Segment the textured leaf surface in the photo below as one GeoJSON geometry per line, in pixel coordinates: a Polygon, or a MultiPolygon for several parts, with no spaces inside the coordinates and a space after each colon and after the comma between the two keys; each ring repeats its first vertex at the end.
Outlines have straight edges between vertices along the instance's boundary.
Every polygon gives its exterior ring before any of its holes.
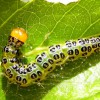
{"type": "MultiPolygon", "coordinates": [[[[30,2],[25,2],[27,3],[17,0],[1,0],[0,3],[0,49],[0,59],[2,56],[2,49],[4,45],[6,45],[8,37],[12,29],[16,27],[21,27],[27,30],[28,35],[28,39],[24,46],[22,48],[22,52],[29,62],[33,60],[37,54],[45,50],[49,46],[55,44],[64,43],[66,40],[75,39],[81,38],[98,34],[100,34],[100,0],[80,0],[79,2],[71,3],[67,5],[65,5],[58,3],[57,4],[49,3],[43,0],[34,0],[30,2]]],[[[57,100],[99,100],[100,98],[100,53],[96,54],[94,54],[87,58],[80,58],[79,60],[71,62],[67,62],[63,67],[58,67],[54,72],[50,73],[46,79],[40,85],[42,86],[34,85],[24,88],[18,87],[17,85],[9,84],[5,77],[2,76],[1,67],[0,70],[0,100],[52,100],[54,99],[57,100]]]]}

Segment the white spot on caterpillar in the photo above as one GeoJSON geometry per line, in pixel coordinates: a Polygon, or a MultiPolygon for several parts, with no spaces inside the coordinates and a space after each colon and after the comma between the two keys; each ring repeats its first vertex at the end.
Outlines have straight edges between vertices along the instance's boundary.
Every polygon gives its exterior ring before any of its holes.
{"type": "Polygon", "coordinates": [[[48,2],[59,3],[68,4],[72,2],[76,2],[80,0],[47,0],[48,2]]]}

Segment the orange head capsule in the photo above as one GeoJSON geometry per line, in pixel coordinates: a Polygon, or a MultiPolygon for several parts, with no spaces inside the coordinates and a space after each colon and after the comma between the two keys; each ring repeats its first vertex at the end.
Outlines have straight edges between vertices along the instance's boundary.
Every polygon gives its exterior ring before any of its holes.
{"type": "Polygon", "coordinates": [[[27,39],[27,35],[26,31],[22,28],[16,28],[12,30],[11,35],[13,37],[24,43],[27,39]]]}

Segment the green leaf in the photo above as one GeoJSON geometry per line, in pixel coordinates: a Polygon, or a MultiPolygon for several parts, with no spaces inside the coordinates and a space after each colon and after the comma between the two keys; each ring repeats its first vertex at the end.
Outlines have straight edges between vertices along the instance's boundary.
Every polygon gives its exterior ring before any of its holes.
{"type": "MultiPolygon", "coordinates": [[[[35,59],[36,55],[42,52],[47,49],[50,45],[57,44],[63,44],[66,40],[75,39],[81,38],[98,34],[100,34],[100,0],[79,0],[78,2],[74,2],[67,5],[62,4],[58,3],[57,4],[46,2],[48,1],[40,0],[30,0],[29,2],[25,2],[17,0],[1,0],[0,3],[0,48],[1,46],[0,53],[0,59],[2,56],[2,49],[7,42],[8,36],[9,36],[12,29],[16,27],[21,27],[27,30],[28,35],[28,39],[22,48],[23,55],[27,58],[27,62],[33,61],[35,59]]],[[[68,62],[62,66],[57,68],[51,73],[48,76],[45,80],[41,82],[40,86],[38,85],[34,85],[34,84],[28,87],[23,88],[13,84],[9,84],[8,80],[4,77],[3,78],[2,72],[0,67],[0,100],[54,100],[99,100],[100,98],[100,53],[96,54],[94,54],[87,58],[78,58],[80,59],[72,62],[68,62]]]]}

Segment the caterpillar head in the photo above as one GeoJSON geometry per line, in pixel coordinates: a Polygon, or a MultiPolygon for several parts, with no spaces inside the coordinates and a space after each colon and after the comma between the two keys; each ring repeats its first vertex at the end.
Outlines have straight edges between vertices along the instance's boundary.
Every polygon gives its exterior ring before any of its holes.
{"type": "Polygon", "coordinates": [[[27,35],[26,31],[22,28],[17,28],[13,29],[10,35],[9,42],[9,44],[15,46],[15,47],[19,47],[22,46],[27,39],[28,36],[27,35]]]}

